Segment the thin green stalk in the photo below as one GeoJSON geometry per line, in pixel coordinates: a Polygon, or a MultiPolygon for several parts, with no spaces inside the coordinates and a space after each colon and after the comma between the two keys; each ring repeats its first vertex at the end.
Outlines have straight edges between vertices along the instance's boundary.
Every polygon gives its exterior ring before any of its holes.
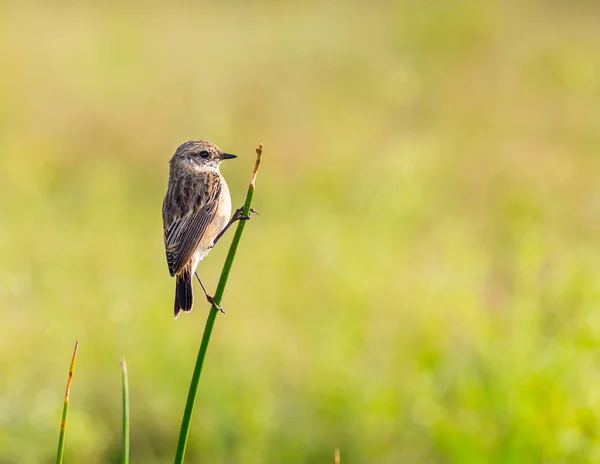
{"type": "MultiPolygon", "coordinates": [[[[184,414],[182,420],[179,438],[176,452],[175,463],[178,464],[183,463],[189,434],[190,425],[197,393],[200,376],[202,371],[203,365],[215,320],[219,310],[213,305],[210,310],[205,327],[192,377],[184,414]]],[[[241,220],[238,224],[228,253],[224,264],[214,297],[216,304],[220,305],[236,253],[245,225],[247,221],[241,220]]],[[[256,148],[257,157],[252,176],[243,208],[243,215],[249,215],[252,201],[255,189],[255,182],[262,156],[262,144],[256,148]]]]}
{"type": "Polygon", "coordinates": [[[63,410],[60,431],[58,448],[57,457],[57,464],[61,464],[63,460],[64,448],[65,437],[69,404],[70,396],[70,392],[78,349],[78,341],[76,341],[72,358],[69,370],[69,373],[64,400],[63,410]]]}
{"type": "Polygon", "coordinates": [[[123,449],[122,464],[129,464],[129,453],[130,449],[129,434],[129,396],[128,377],[128,373],[125,358],[121,359],[122,377],[122,389],[123,411],[123,417],[122,415],[123,423],[122,432],[123,449]]]}

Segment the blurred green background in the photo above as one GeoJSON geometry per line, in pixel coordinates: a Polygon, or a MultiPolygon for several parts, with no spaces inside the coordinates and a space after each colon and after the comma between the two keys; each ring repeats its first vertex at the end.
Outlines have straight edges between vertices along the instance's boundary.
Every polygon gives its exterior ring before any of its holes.
{"type": "MultiPolygon", "coordinates": [[[[74,340],[81,344],[72,392],[65,463],[116,463],[120,452],[120,357],[129,361],[132,416],[132,462],[159,463],[172,461],[189,382],[209,305],[199,299],[192,314],[172,320],[174,282],[168,275],[162,240],[161,204],[166,188],[169,157],[186,139],[208,139],[240,157],[223,168],[236,206],[243,202],[258,142],[266,145],[254,205],[262,214],[248,223],[223,302],[228,316],[218,317],[201,381],[186,463],[328,463],[339,446],[343,463],[600,462],[600,118],[600,10],[594,1],[433,1],[148,3],[134,5],[115,2],[2,2],[0,26],[0,463],[45,463],[54,460],[65,383],[74,340]]],[[[199,267],[204,279],[214,290],[229,241],[225,239],[199,267]]]]}

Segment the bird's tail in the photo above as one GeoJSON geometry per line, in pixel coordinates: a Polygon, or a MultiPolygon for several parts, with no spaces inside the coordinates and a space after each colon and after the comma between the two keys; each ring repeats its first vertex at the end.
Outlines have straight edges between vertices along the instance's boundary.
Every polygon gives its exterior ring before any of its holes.
{"type": "Polygon", "coordinates": [[[193,272],[186,266],[181,273],[176,276],[176,287],[174,309],[174,315],[176,319],[181,311],[186,312],[192,311],[193,303],[192,273],[193,272]]]}

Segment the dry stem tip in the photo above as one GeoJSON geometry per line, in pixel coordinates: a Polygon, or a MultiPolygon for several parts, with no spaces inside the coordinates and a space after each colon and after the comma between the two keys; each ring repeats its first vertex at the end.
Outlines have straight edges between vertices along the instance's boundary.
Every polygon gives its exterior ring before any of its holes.
{"type": "Polygon", "coordinates": [[[260,166],[262,156],[263,148],[262,142],[257,146],[256,151],[257,157],[253,171],[253,175],[250,183],[253,187],[255,184],[256,177],[260,166]]]}

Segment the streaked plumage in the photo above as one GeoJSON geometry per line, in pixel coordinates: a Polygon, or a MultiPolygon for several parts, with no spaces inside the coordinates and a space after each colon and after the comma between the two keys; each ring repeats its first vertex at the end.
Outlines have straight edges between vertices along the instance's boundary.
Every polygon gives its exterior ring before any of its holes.
{"type": "Polygon", "coordinates": [[[182,311],[187,312],[191,310],[193,305],[192,279],[198,263],[207,255],[215,239],[228,223],[231,213],[231,201],[228,187],[219,170],[221,160],[236,157],[223,152],[210,141],[189,141],[178,147],[170,162],[169,186],[163,204],[163,216],[164,238],[167,262],[171,276],[176,276],[176,291],[174,309],[175,318],[182,311]]]}

